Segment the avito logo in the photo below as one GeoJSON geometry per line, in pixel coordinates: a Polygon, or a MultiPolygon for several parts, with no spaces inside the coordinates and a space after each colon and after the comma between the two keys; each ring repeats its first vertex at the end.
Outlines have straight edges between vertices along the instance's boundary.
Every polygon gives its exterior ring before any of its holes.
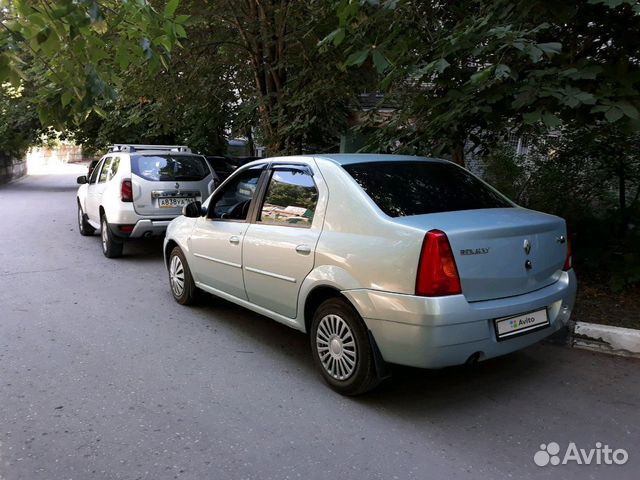
{"type": "Polygon", "coordinates": [[[596,442],[595,447],[590,449],[578,448],[574,442],[570,442],[561,459],[560,452],[560,445],[554,441],[549,443],[540,445],[540,450],[535,454],[533,459],[535,464],[542,467],[550,464],[555,466],[560,464],[565,465],[571,462],[581,465],[588,465],[592,464],[601,465],[624,465],[628,460],[628,452],[623,449],[613,449],[606,444],[603,446],[601,442],[596,442]]]}

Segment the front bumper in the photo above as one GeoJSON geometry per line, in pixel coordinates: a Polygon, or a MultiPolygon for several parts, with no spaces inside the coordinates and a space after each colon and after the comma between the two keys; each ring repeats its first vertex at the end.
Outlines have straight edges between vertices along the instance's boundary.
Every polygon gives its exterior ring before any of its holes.
{"type": "Polygon", "coordinates": [[[482,360],[506,354],[524,348],[541,340],[567,325],[574,305],[577,284],[574,271],[562,272],[561,278],[553,284],[536,291],[514,297],[478,302],[467,302],[464,295],[431,298],[362,289],[341,292],[353,303],[372,333],[385,361],[405,365],[426,368],[437,368],[465,363],[471,355],[479,353],[482,360]],[[547,309],[550,324],[547,328],[502,341],[497,341],[493,324],[494,319],[515,315],[543,308],[547,309]]]}

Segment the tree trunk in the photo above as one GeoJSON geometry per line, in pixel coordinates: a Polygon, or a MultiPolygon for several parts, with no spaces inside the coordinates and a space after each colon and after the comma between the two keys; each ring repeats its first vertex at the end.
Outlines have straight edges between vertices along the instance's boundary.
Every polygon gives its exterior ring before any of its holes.
{"type": "Polygon", "coordinates": [[[452,149],[452,161],[460,166],[465,167],[465,162],[464,143],[459,142],[454,145],[452,149]]]}
{"type": "Polygon", "coordinates": [[[626,201],[626,178],[624,166],[625,165],[621,165],[618,175],[619,185],[619,194],[620,226],[620,235],[625,237],[628,229],[628,215],[626,201]]]}

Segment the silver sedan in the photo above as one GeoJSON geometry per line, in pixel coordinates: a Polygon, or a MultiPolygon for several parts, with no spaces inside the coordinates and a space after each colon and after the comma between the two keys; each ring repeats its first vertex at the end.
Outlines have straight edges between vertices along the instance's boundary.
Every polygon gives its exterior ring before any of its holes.
{"type": "Polygon", "coordinates": [[[564,219],[519,207],[487,184],[460,167],[444,160],[405,156],[336,154],[271,158],[253,162],[236,171],[203,204],[193,202],[169,225],[163,247],[173,296],[181,304],[193,303],[202,289],[309,334],[313,358],[326,382],[341,394],[354,395],[373,389],[388,372],[388,363],[433,368],[480,361],[519,350],[545,338],[568,323],[577,289],[564,219]]]}

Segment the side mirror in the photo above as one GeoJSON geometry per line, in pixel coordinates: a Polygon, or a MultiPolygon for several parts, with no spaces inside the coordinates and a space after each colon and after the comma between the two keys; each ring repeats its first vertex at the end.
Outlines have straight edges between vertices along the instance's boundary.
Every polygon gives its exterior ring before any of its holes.
{"type": "Polygon", "coordinates": [[[77,178],[77,184],[84,184],[88,183],[87,176],[83,175],[78,177],[77,178]]]}
{"type": "Polygon", "coordinates": [[[203,208],[200,201],[194,201],[184,206],[182,210],[182,215],[189,218],[197,218],[206,214],[206,209],[203,208]]]}

